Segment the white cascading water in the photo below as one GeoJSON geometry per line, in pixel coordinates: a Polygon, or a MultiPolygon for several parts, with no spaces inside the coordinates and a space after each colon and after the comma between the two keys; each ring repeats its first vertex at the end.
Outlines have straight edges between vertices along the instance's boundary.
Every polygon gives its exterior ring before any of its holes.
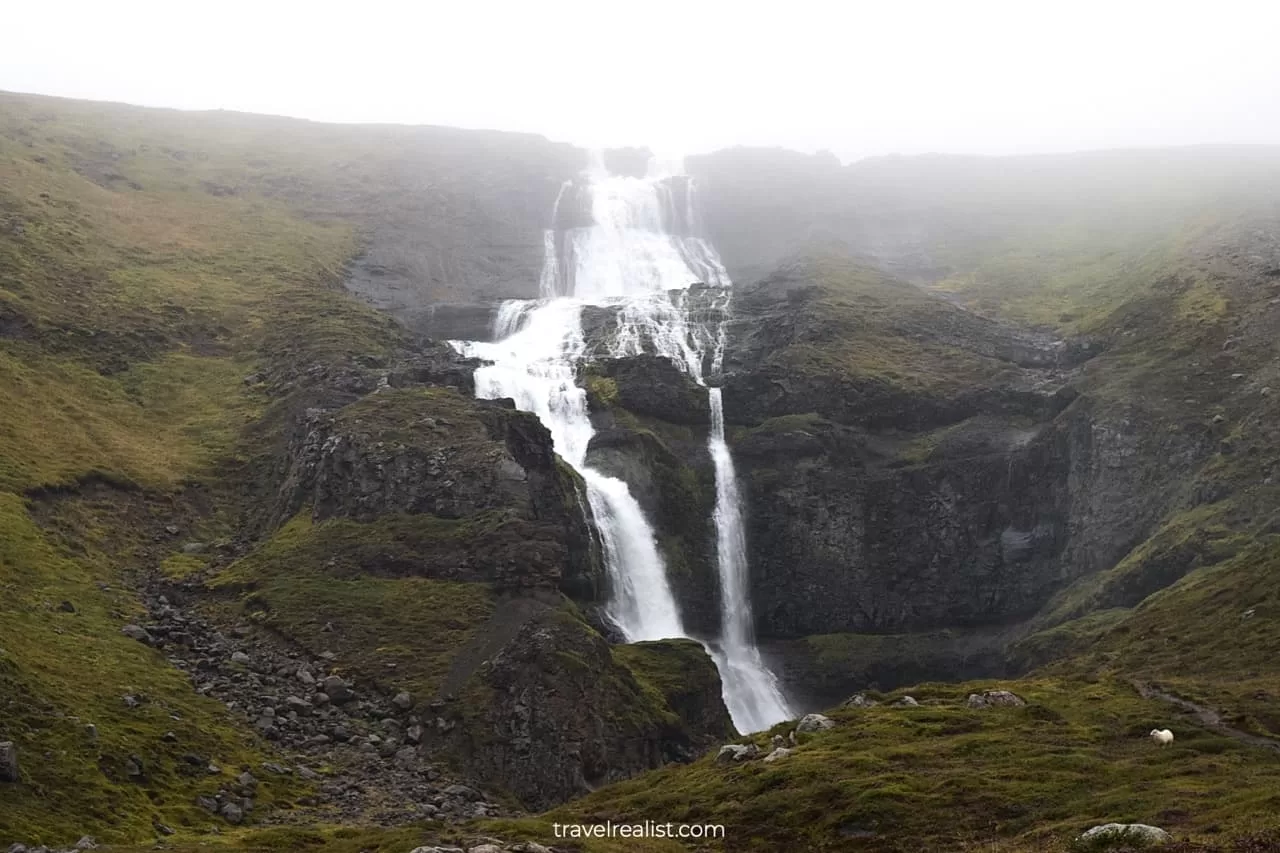
{"type": "Polygon", "coordinates": [[[724,685],[724,695],[736,725],[743,731],[758,731],[790,717],[791,713],[774,675],[763,662],[754,641],[754,629],[748,587],[748,557],[736,473],[725,435],[721,388],[710,388],[709,393],[712,416],[712,431],[708,446],[714,463],[717,493],[715,519],[722,602],[722,631],[719,649],[711,650],[724,685]]]}
{"type": "MultiPolygon", "coordinates": [[[[689,286],[698,282],[727,288],[730,282],[712,246],[696,235],[691,180],[683,178],[683,203],[678,203],[669,173],[654,170],[644,179],[610,175],[596,156],[585,188],[571,181],[561,190],[545,240],[546,257],[541,278],[541,300],[505,302],[498,312],[493,343],[453,342],[463,353],[489,362],[475,372],[477,397],[513,399],[519,409],[534,412],[550,430],[557,452],[584,477],[589,504],[601,537],[612,592],[608,614],[629,641],[687,637],[653,531],[626,483],[587,466],[585,456],[594,431],[588,416],[585,390],[576,385],[577,366],[591,356],[621,357],[650,352],[668,357],[701,385],[707,368],[719,372],[724,348],[724,323],[697,322],[689,308],[689,286]],[[616,311],[617,333],[588,354],[581,316],[585,306],[607,306],[616,311]],[[556,233],[561,205],[576,192],[586,192],[591,223],[556,233]]],[[[708,648],[721,675],[725,700],[736,727],[743,732],[758,731],[792,716],[774,678],[755,647],[747,585],[747,562],[736,476],[725,438],[720,389],[709,389],[714,422],[709,447],[715,466],[717,493],[715,521],[722,596],[723,638],[708,648]]],[[[722,315],[725,305],[711,306],[722,315]]]]}

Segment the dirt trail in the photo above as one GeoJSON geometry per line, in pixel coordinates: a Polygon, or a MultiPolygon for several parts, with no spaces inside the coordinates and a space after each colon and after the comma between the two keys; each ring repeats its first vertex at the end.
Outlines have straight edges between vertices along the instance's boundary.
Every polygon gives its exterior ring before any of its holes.
{"type": "Polygon", "coordinates": [[[1193,714],[1203,726],[1216,732],[1236,739],[1251,746],[1280,752],[1280,741],[1240,730],[1223,722],[1221,713],[1214,709],[1171,694],[1161,690],[1158,686],[1139,681],[1131,681],[1132,686],[1144,699],[1156,699],[1167,703],[1193,714]]]}

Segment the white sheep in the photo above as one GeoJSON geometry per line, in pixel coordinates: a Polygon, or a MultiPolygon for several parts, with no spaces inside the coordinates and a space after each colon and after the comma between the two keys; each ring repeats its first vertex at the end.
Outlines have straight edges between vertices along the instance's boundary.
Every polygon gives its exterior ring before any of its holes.
{"type": "Polygon", "coordinates": [[[1171,730],[1167,729],[1153,729],[1148,736],[1162,747],[1167,746],[1173,742],[1174,736],[1171,730]]]}

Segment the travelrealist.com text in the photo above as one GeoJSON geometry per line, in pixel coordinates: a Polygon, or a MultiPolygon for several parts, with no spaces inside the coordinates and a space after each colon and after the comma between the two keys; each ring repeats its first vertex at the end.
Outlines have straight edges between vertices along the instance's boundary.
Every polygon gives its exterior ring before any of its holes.
{"type": "Polygon", "coordinates": [[[611,821],[597,824],[569,824],[553,823],[554,836],[559,839],[592,838],[660,838],[683,839],[725,839],[725,826],[718,824],[702,824],[664,823],[646,820],[638,823],[615,823],[611,821]]]}

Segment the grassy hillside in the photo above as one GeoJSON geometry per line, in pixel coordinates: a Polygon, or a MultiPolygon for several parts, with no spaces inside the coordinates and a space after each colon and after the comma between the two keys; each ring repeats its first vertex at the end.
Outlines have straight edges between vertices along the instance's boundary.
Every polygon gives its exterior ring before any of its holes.
{"type": "MultiPolygon", "coordinates": [[[[0,738],[18,743],[23,782],[0,787],[0,842],[67,843],[88,832],[106,841],[148,845],[162,823],[179,831],[174,849],[210,842],[194,797],[273,757],[220,703],[193,694],[182,673],[119,629],[144,614],[135,581],[149,570],[182,577],[206,567],[183,543],[232,540],[244,495],[237,487],[302,376],[396,353],[406,336],[390,319],[348,298],[340,284],[357,262],[407,280],[420,273],[432,298],[504,295],[512,277],[494,269],[522,269],[525,233],[550,207],[542,194],[574,160],[573,152],[543,142],[441,130],[345,128],[230,114],[193,115],[0,94],[0,665],[0,738]],[[190,753],[221,768],[193,773],[190,753]],[[502,187],[532,182],[513,198],[502,187]]],[[[1152,189],[1187,164],[1178,158],[1128,177],[1125,157],[1081,185],[1080,167],[1055,180],[1051,209],[1034,214],[1045,182],[1023,163],[986,195],[992,175],[907,177],[869,166],[856,179],[880,201],[913,186],[893,215],[931,210],[928,238],[906,240],[925,254],[939,286],[965,307],[1103,340],[1106,352],[1085,366],[1080,387],[1106,412],[1144,412],[1136,422],[1211,435],[1215,452],[1180,489],[1155,534],[1109,571],[1066,586],[1015,652],[1040,671],[1010,686],[1031,701],[1025,709],[968,710],[962,700],[981,685],[926,685],[913,691],[923,707],[836,711],[837,729],[804,739],[795,754],[775,764],[717,765],[709,758],[608,787],[546,816],[478,827],[548,843],[550,820],[640,819],[725,822],[731,850],[1055,849],[1088,824],[1141,819],[1206,842],[1272,826],[1280,806],[1280,753],[1228,733],[1280,737],[1277,528],[1280,266],[1272,264],[1272,161],[1262,151],[1222,174],[1206,167],[1170,194],[1152,189]],[[1220,726],[1134,690],[1135,680],[1223,712],[1220,726]],[[1175,747],[1158,752],[1142,735],[1158,724],[1178,731],[1175,747]]],[[[302,515],[227,569],[218,580],[235,613],[316,644],[328,610],[344,613],[343,660],[368,671],[390,662],[413,692],[431,696],[447,680],[454,654],[497,606],[485,584],[369,576],[371,567],[449,539],[452,526],[393,518],[315,523],[302,515]]],[[[962,315],[845,261],[829,261],[841,286],[813,294],[822,323],[805,334],[832,346],[788,345],[771,354],[781,370],[850,375],[926,392],[990,379],[1004,368],[987,354],[917,337],[962,315]]],[[[230,832],[218,843],[245,849],[404,850],[426,838],[424,829],[329,828],[230,832]]],[[[639,695],[674,709],[690,697],[654,648],[621,651],[639,695]]],[[[262,805],[288,805],[309,793],[303,782],[265,779],[257,795],[262,805]]],[[[585,850],[680,849],[657,843],[588,845],[585,850]]],[[[851,237],[797,228],[828,245],[851,237]]],[[[665,650],[693,666],[695,648],[665,650]]]]}
{"type": "MultiPolygon", "coordinates": [[[[913,709],[893,706],[897,693],[882,697],[879,707],[834,711],[835,729],[802,736],[794,753],[773,763],[717,764],[711,756],[690,767],[673,767],[607,789],[555,811],[546,819],[564,821],[643,820],[724,823],[729,829],[725,845],[703,844],[704,849],[769,850],[1066,849],[1070,840],[1089,826],[1110,821],[1157,823],[1179,836],[1203,839],[1272,826],[1279,800],[1280,754],[1249,748],[1230,738],[1192,726],[1158,702],[1143,700],[1123,683],[1104,678],[1083,683],[1040,679],[1010,685],[1030,702],[1025,708],[971,710],[964,705],[967,693],[994,685],[923,685],[908,692],[922,703],[913,709]],[[1180,732],[1174,748],[1159,750],[1144,736],[1157,723],[1180,732]]],[[[754,739],[768,753],[767,735],[754,739]]]]}
{"type": "MultiPolygon", "coordinates": [[[[305,368],[390,352],[404,340],[396,324],[351,300],[340,288],[345,267],[367,241],[368,224],[343,197],[371,176],[325,178],[336,157],[360,158],[360,148],[343,150],[343,134],[318,135],[306,146],[307,124],[260,118],[186,114],[0,94],[0,400],[0,673],[0,737],[18,745],[23,783],[0,786],[0,839],[64,844],[88,832],[108,841],[151,837],[159,823],[181,830],[209,823],[193,799],[265,759],[264,747],[214,701],[193,695],[184,677],[157,653],[119,634],[123,624],[143,617],[132,583],[143,570],[189,571],[201,562],[180,553],[185,541],[215,541],[230,534],[235,510],[228,487],[243,457],[240,435],[272,404],[264,379],[286,383],[305,368]],[[224,768],[217,776],[191,772],[188,753],[224,768]],[[140,758],[145,778],[127,776],[129,757],[140,758]]],[[[265,781],[258,797],[264,805],[306,793],[296,782],[265,781]]]]}

